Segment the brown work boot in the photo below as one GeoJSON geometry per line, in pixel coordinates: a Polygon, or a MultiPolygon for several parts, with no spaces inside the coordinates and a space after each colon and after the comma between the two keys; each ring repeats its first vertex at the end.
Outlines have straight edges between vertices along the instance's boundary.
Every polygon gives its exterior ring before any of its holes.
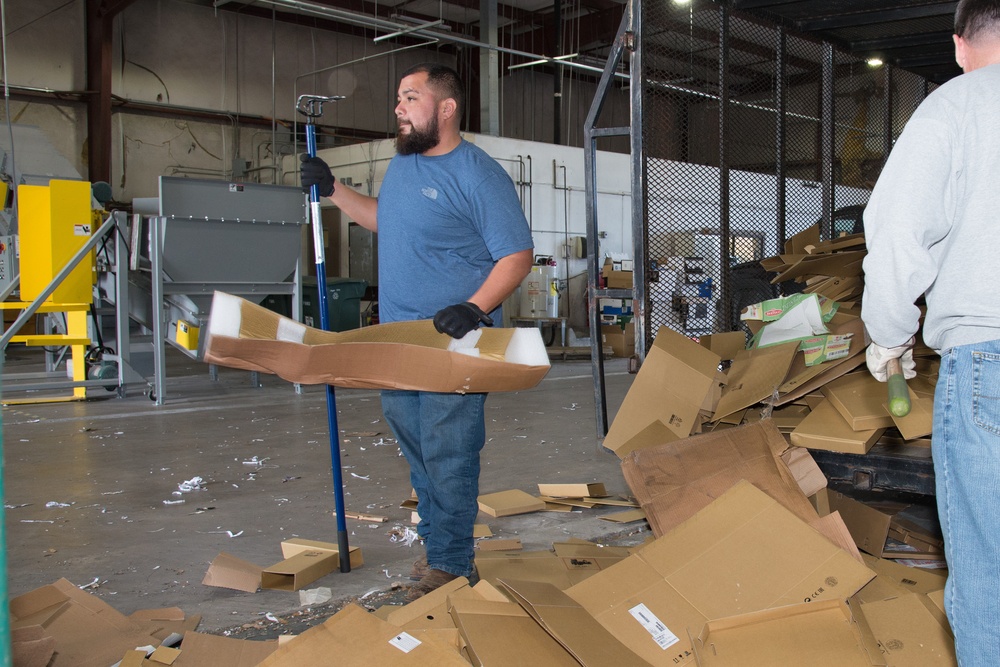
{"type": "Polygon", "coordinates": [[[430,570],[427,561],[426,556],[422,556],[414,562],[411,571],[408,578],[415,581],[420,581],[427,575],[430,570]]]}
{"type": "Polygon", "coordinates": [[[433,569],[428,569],[427,574],[422,577],[419,582],[413,585],[406,594],[405,599],[408,603],[416,600],[444,585],[458,578],[458,576],[441,570],[433,569]]]}

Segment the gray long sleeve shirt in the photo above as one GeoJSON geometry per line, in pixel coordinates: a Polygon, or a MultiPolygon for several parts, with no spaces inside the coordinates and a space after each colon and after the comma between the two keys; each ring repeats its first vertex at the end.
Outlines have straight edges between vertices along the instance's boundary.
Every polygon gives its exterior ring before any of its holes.
{"type": "Polygon", "coordinates": [[[864,215],[868,254],[864,262],[865,279],[862,318],[873,341],[887,347],[902,345],[917,331],[919,311],[914,301],[926,293],[927,311],[923,328],[925,344],[939,352],[957,346],[1000,338],[1000,64],[994,64],[955,78],[932,93],[915,112],[894,147],[870,199],[864,215]]]}

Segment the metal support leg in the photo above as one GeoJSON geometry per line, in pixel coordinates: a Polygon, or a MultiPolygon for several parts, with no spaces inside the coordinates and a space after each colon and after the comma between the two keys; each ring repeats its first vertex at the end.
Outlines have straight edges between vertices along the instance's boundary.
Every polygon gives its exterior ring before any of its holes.
{"type": "Polygon", "coordinates": [[[165,340],[164,303],[164,292],[162,268],[162,234],[166,219],[159,216],[152,216],[150,220],[152,283],[153,350],[154,368],[153,399],[156,405],[162,405],[165,397],[165,340]]]}

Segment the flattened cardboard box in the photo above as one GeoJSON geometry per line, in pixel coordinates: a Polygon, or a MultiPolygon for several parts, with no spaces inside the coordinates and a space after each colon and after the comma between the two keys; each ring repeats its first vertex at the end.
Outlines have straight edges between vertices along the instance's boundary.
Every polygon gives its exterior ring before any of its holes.
{"type": "Polygon", "coordinates": [[[261,574],[262,568],[255,564],[224,552],[220,552],[210,565],[202,581],[203,585],[219,587],[253,593],[260,587],[261,574]]]}
{"type": "Polygon", "coordinates": [[[861,604],[860,611],[876,639],[885,652],[886,663],[891,667],[949,667],[957,665],[955,654],[954,640],[947,623],[932,610],[933,603],[924,596],[914,593],[909,593],[891,599],[861,604]]]}
{"type": "Polygon", "coordinates": [[[456,625],[467,645],[467,650],[473,665],[487,667],[513,665],[533,665],[550,667],[579,667],[579,663],[526,612],[518,604],[480,600],[456,599],[450,611],[456,625]]]}
{"type": "Polygon", "coordinates": [[[604,497],[608,495],[604,484],[599,482],[592,483],[539,483],[538,488],[539,494],[548,496],[581,498],[586,497],[604,497]]]}
{"type": "Polygon", "coordinates": [[[623,665],[638,667],[650,664],[638,656],[603,627],[583,608],[559,589],[548,583],[511,580],[502,580],[501,584],[512,595],[516,602],[585,667],[619,667],[623,665]]]}
{"type": "Polygon", "coordinates": [[[661,327],[612,424],[603,444],[622,458],[635,447],[628,444],[631,439],[652,424],[659,422],[674,435],[681,438],[689,436],[698,423],[697,419],[701,407],[716,381],[716,372],[721,360],[719,356],[690,339],[665,327],[661,327]]]}
{"type": "Polygon", "coordinates": [[[274,640],[255,641],[234,639],[222,636],[198,633],[189,631],[184,634],[180,656],[173,662],[173,667],[202,667],[209,664],[213,667],[255,667],[278,648],[278,642],[274,640]]]}
{"type": "Polygon", "coordinates": [[[420,631],[409,633],[376,617],[355,604],[350,604],[322,624],[311,628],[292,640],[282,645],[260,663],[258,667],[299,667],[334,663],[339,667],[403,666],[424,667],[467,667],[468,663],[457,651],[450,650],[438,642],[427,641],[420,631]]]}
{"type": "Polygon", "coordinates": [[[884,406],[887,400],[886,384],[879,382],[866,370],[864,371],[846,375],[825,385],[821,391],[851,427],[855,431],[888,427],[893,425],[892,417],[884,406]]]}
{"type": "Polygon", "coordinates": [[[628,557],[628,550],[614,547],[601,547],[595,544],[555,543],[552,551],[482,552],[476,555],[476,563],[481,579],[495,584],[502,578],[546,582],[551,583],[561,590],[565,589],[628,557]]]}
{"type": "Polygon", "coordinates": [[[513,489],[504,491],[481,495],[478,500],[480,510],[494,517],[500,517],[545,510],[545,502],[519,489],[513,489]]]}
{"type": "Polygon", "coordinates": [[[849,597],[874,577],[874,573],[754,486],[744,480],[681,525],[628,558],[565,591],[622,642],[653,665],[668,666],[691,664],[694,659],[689,631],[696,633],[710,620],[796,603],[849,597]]]}
{"type": "Polygon", "coordinates": [[[828,600],[820,602],[796,604],[744,615],[709,621],[693,641],[698,667],[769,667],[798,665],[812,667],[871,667],[884,664],[879,648],[855,621],[848,605],[840,600],[828,600]]]}
{"type": "Polygon", "coordinates": [[[663,535],[707,506],[741,480],[747,480],[755,484],[807,522],[818,517],[781,455],[790,447],[769,419],[736,428],[694,436],[656,447],[634,451],[622,463],[622,470],[626,481],[645,513],[655,536],[663,535]]]}
{"type": "Polygon", "coordinates": [[[549,370],[548,355],[536,328],[480,329],[470,333],[461,343],[435,331],[429,320],[383,324],[345,332],[327,332],[309,327],[237,297],[216,291],[213,301],[204,361],[222,366],[274,374],[290,382],[359,388],[420,390],[452,393],[510,391],[530,388],[538,384],[549,370]],[[462,352],[448,350],[455,345],[465,348],[462,352]]]}
{"type": "Polygon", "coordinates": [[[874,556],[885,558],[895,556],[919,557],[925,555],[941,557],[943,553],[943,544],[940,538],[928,534],[920,528],[898,516],[898,512],[906,509],[904,505],[882,505],[878,507],[865,504],[841,493],[829,491],[829,504],[831,511],[839,511],[859,549],[874,556]],[[893,553],[886,545],[889,536],[909,544],[917,550],[913,553],[893,553]]]}
{"type": "Polygon", "coordinates": [[[126,651],[137,646],[160,643],[143,626],[132,621],[98,598],[81,590],[65,578],[11,599],[9,605],[12,629],[39,625],[43,627],[46,635],[55,639],[55,654],[49,667],[105,667],[120,660],[126,651]]]}
{"type": "Polygon", "coordinates": [[[782,384],[798,351],[798,343],[792,342],[764,348],[742,351],[737,354],[727,374],[727,383],[715,410],[714,419],[726,416],[755,404],[773,395],[782,384]]]}
{"type": "Polygon", "coordinates": [[[827,400],[815,407],[790,434],[792,444],[807,448],[865,455],[884,432],[885,428],[857,431],[853,430],[831,403],[827,400]]]}

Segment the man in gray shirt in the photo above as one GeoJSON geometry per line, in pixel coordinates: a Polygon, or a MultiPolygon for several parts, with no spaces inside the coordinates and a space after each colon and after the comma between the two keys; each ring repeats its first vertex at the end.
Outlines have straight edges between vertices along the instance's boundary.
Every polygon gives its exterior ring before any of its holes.
{"type": "Polygon", "coordinates": [[[965,73],[937,89],[919,106],[895,145],[864,212],[867,250],[862,316],[872,342],[868,350],[868,366],[875,377],[885,382],[887,361],[900,357],[907,378],[914,375],[912,347],[920,313],[915,301],[926,296],[923,341],[942,355],[935,400],[932,446],[939,512],[949,570],[944,605],[955,636],[958,661],[963,666],[1000,666],[1000,598],[996,591],[1000,573],[1000,278],[1000,0],[959,0],[955,18],[955,58],[965,73]]]}

